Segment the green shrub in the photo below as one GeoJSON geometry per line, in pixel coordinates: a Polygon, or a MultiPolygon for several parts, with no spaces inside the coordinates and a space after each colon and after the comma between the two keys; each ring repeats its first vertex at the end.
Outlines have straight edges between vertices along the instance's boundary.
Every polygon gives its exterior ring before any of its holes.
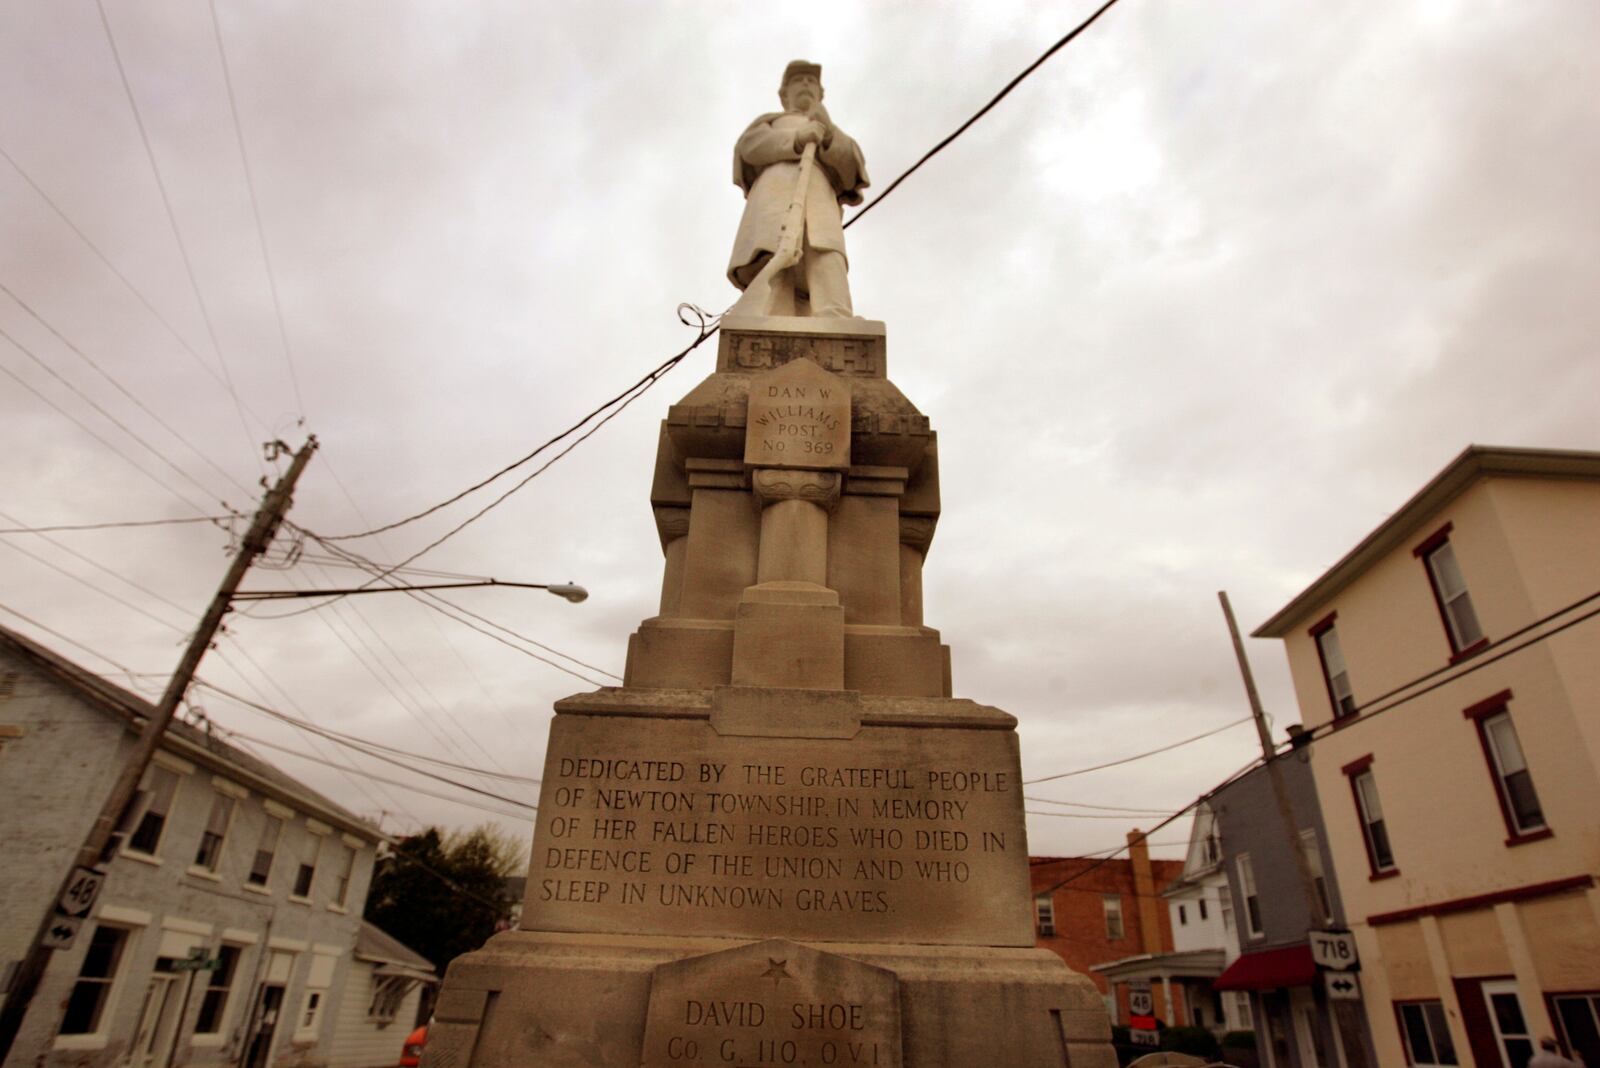
{"type": "Polygon", "coordinates": [[[1255,1049],[1256,1045],[1255,1033],[1251,1030],[1238,1030],[1225,1033],[1221,1040],[1221,1047],[1225,1049],[1240,1048],[1255,1049]]]}

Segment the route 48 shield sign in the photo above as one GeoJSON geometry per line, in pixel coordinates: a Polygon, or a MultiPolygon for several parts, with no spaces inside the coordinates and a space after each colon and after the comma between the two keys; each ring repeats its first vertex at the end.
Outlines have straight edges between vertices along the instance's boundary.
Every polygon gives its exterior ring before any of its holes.
{"type": "Polygon", "coordinates": [[[75,917],[85,917],[94,905],[104,881],[105,876],[101,873],[88,868],[78,867],[73,872],[57,902],[56,911],[60,916],[75,917]]]}

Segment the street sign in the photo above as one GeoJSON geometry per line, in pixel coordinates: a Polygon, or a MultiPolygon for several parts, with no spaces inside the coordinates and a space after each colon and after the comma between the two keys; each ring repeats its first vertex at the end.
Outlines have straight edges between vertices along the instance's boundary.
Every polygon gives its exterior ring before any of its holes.
{"type": "Polygon", "coordinates": [[[193,959],[183,959],[175,961],[172,966],[172,970],[176,972],[199,971],[216,971],[220,966],[220,957],[207,960],[193,959]]]}
{"type": "Polygon", "coordinates": [[[1157,1032],[1153,1030],[1129,1030],[1129,1041],[1131,1045],[1155,1047],[1159,1045],[1159,1037],[1157,1032]]]}
{"type": "Polygon", "coordinates": [[[1324,931],[1313,931],[1308,934],[1314,962],[1322,968],[1338,971],[1351,969],[1359,963],[1354,936],[1348,932],[1324,931]]]}
{"type": "Polygon", "coordinates": [[[51,949],[67,949],[73,944],[83,921],[77,917],[65,917],[57,916],[52,918],[42,943],[44,947],[51,949]]]}
{"type": "Polygon", "coordinates": [[[1329,998],[1335,1000],[1359,1000],[1361,996],[1358,976],[1339,972],[1324,972],[1326,994],[1329,998]]]}
{"type": "Polygon", "coordinates": [[[104,874],[88,868],[79,867],[74,869],[71,877],[67,882],[57,903],[56,910],[59,915],[70,917],[83,917],[88,914],[97,898],[104,880],[104,874]]]}
{"type": "Polygon", "coordinates": [[[1153,1002],[1151,990],[1147,987],[1130,986],[1129,993],[1129,1010],[1130,1016],[1153,1016],[1153,1002]]]}

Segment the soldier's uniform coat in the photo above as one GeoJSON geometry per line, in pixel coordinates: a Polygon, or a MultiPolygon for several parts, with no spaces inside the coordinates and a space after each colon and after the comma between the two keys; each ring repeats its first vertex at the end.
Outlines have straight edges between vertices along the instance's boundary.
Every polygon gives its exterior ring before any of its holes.
{"type": "MultiPolygon", "coordinates": [[[[782,226],[799,171],[800,152],[794,150],[794,132],[808,120],[799,113],[769,113],[756,119],[739,138],[734,151],[733,179],[746,193],[747,200],[728,266],[728,278],[742,290],[759,270],[758,260],[776,251],[782,226]]],[[[859,145],[836,127],[827,148],[818,145],[812,179],[808,187],[805,208],[805,234],[807,247],[845,253],[840,203],[858,204],[869,182],[859,145]]]]}

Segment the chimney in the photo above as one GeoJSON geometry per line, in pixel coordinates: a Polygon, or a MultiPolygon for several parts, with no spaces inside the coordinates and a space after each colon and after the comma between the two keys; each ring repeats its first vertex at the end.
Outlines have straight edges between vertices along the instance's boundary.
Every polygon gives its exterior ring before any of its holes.
{"type": "Polygon", "coordinates": [[[1160,923],[1160,909],[1145,835],[1139,828],[1128,832],[1127,839],[1140,927],[1142,951],[1148,954],[1157,954],[1163,951],[1160,923]]]}

